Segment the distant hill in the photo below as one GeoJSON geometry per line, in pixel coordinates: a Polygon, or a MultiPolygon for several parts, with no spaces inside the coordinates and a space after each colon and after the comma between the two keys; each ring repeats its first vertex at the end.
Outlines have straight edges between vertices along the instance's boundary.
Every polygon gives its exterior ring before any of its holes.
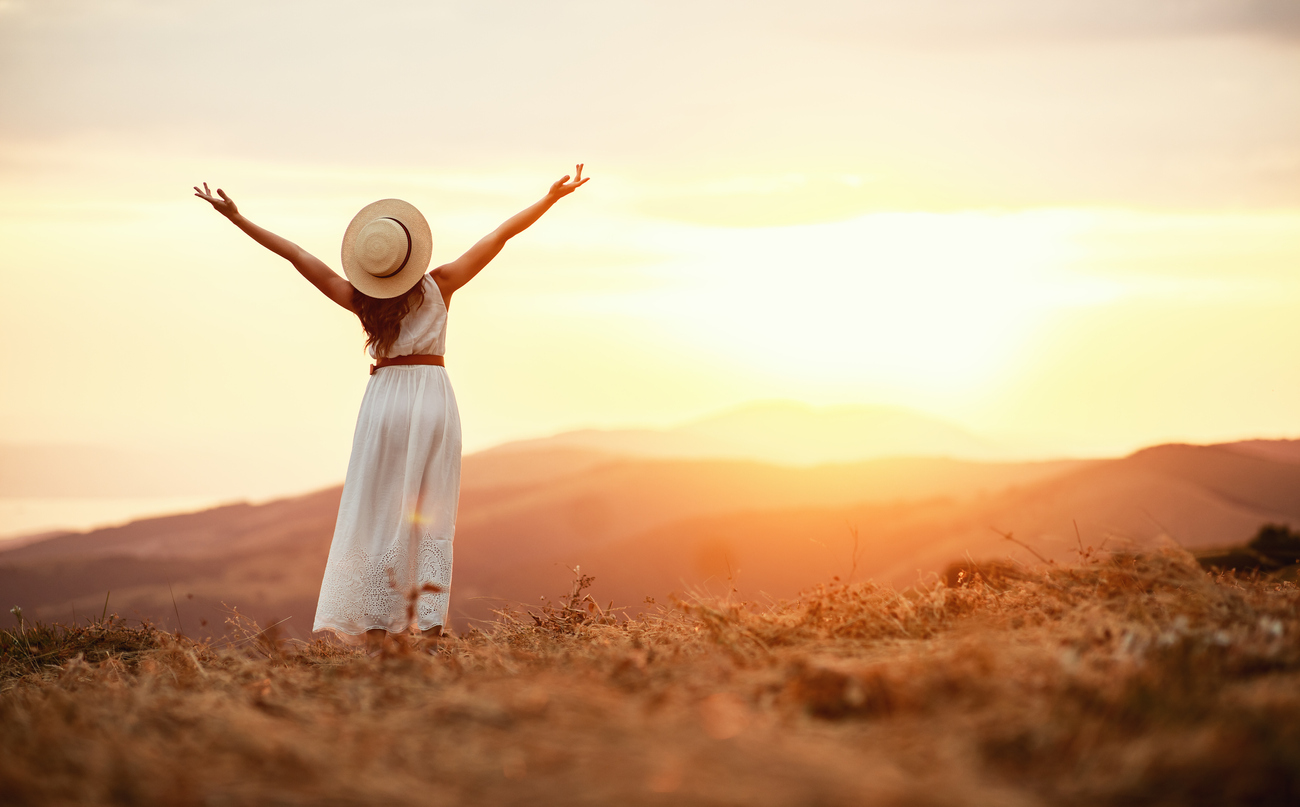
{"type": "Polygon", "coordinates": [[[747,511],[704,515],[685,519],[579,553],[562,553],[560,559],[496,568],[497,590],[521,590],[527,581],[549,579],[551,591],[563,584],[565,572],[555,566],[581,562],[583,571],[597,576],[596,592],[617,602],[634,602],[638,591],[685,591],[703,584],[715,592],[734,586],[742,595],[783,597],[836,575],[867,577],[898,586],[914,583],[919,573],[940,572],[953,560],[1003,558],[1034,562],[1033,554],[1002,537],[1008,533],[1051,560],[1072,560],[1082,547],[1139,548],[1171,542],[1193,549],[1245,542],[1265,522],[1300,525],[1300,466],[1245,455],[1228,447],[1168,445],[1147,449],[1122,459],[1089,463],[980,496],[927,500],[863,501],[847,506],[754,507],[747,511]]]}
{"type": "MultiPolygon", "coordinates": [[[[668,429],[579,430],[539,439],[511,442],[487,452],[501,454],[542,451],[550,459],[558,451],[573,450],[588,456],[608,454],[645,458],[746,459],[779,464],[808,465],[901,456],[988,459],[1000,457],[997,449],[953,425],[902,409],[866,406],[817,408],[790,402],[755,403],[668,429]]],[[[187,450],[171,454],[89,445],[34,445],[0,444],[0,497],[148,497],[194,495],[235,498],[284,489],[285,479],[302,479],[302,469],[284,457],[251,465],[226,457],[187,450]]]]}
{"type": "Polygon", "coordinates": [[[747,405],[669,429],[579,430],[544,438],[509,443],[490,451],[505,453],[557,448],[574,448],[641,457],[678,458],[731,458],[803,466],[891,457],[946,457],[966,459],[995,459],[1005,454],[996,446],[946,422],[900,408],[877,406],[843,406],[819,408],[792,402],[766,402],[747,405]]]}
{"type": "MultiPolygon", "coordinates": [[[[1300,526],[1300,464],[1229,446],[1167,445],[1116,460],[1042,463],[982,463],[933,458],[888,459],[800,468],[734,460],[636,458],[568,448],[484,452],[466,457],[451,608],[459,629],[507,604],[533,603],[566,590],[575,564],[596,577],[595,596],[628,605],[697,587],[734,587],[746,597],[786,597],[837,574],[904,584],[966,556],[1032,558],[998,533],[1010,533],[1047,558],[1070,558],[1082,544],[1139,547],[1174,540],[1190,548],[1241,544],[1266,522],[1300,526]]],[[[188,633],[220,632],[223,601],[264,622],[287,618],[291,636],[309,631],[339,496],[338,488],[259,506],[238,505],[80,534],[58,536],[0,552],[0,602],[22,605],[29,616],[54,620],[101,612],[106,591],[112,591],[109,610],[174,626],[176,610],[188,633]]]]}
{"type": "Polygon", "coordinates": [[[1300,463],[1300,440],[1248,440],[1232,443],[1223,444],[1223,447],[1236,452],[1281,462],[1300,463]]]}
{"type": "MultiPolygon", "coordinates": [[[[506,601],[529,602],[567,586],[565,564],[581,563],[596,548],[693,518],[767,508],[844,507],[857,502],[972,497],[1047,478],[1081,466],[1076,462],[988,465],[940,459],[890,460],[802,469],[746,461],[637,459],[572,448],[518,452],[485,452],[465,457],[457,539],[454,608],[462,620],[485,617],[506,601]],[[536,580],[521,580],[513,570],[542,565],[548,572],[536,580]]],[[[257,506],[233,505],[197,513],[138,521],[121,527],[60,535],[0,552],[0,604],[7,598],[42,619],[101,611],[105,592],[112,591],[110,606],[123,615],[140,614],[172,625],[177,609],[188,631],[219,627],[222,602],[272,620],[291,614],[301,636],[309,629],[341,491],[337,488],[257,506]]],[[[637,592],[637,601],[654,591],[637,592]]]]}

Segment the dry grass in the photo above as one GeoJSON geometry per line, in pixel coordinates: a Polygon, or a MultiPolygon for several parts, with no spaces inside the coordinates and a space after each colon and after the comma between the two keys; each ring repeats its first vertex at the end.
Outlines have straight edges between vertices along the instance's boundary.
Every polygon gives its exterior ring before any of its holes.
{"type": "Polygon", "coordinates": [[[992,584],[979,575],[952,588],[936,580],[903,593],[869,584],[828,584],[789,602],[756,605],[703,596],[630,621],[584,597],[581,582],[559,604],[530,613],[503,614],[493,629],[414,648],[393,644],[378,658],[324,643],[290,644],[249,627],[241,644],[220,649],[113,621],[82,628],[35,628],[6,633],[0,645],[0,804],[792,804],[1295,804],[1300,795],[1300,592],[1292,583],[1206,574],[1189,555],[1166,553],[1000,573],[992,584]]]}

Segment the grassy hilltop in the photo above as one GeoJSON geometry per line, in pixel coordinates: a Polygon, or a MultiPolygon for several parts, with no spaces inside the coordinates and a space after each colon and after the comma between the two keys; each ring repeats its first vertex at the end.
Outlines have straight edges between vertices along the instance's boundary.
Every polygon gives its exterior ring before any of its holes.
{"type": "Polygon", "coordinates": [[[393,643],[378,658],[331,644],[284,642],[245,624],[247,640],[221,648],[110,620],[81,628],[33,626],[3,634],[0,674],[0,802],[7,804],[823,804],[1294,804],[1300,792],[1300,591],[1290,581],[1207,573],[1187,554],[1083,557],[1074,566],[1002,567],[988,580],[978,571],[951,587],[940,580],[902,592],[868,583],[829,582],[789,601],[757,605],[728,598],[696,598],[629,621],[600,607],[576,586],[557,606],[501,617],[493,627],[416,649],[393,643]]]}

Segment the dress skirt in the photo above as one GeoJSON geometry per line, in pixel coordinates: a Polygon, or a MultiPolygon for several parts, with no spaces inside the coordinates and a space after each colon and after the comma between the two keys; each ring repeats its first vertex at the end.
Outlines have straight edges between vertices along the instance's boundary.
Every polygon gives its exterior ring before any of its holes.
{"type": "Polygon", "coordinates": [[[313,629],[332,631],[344,637],[357,636],[372,628],[398,632],[411,628],[423,630],[446,623],[451,581],[453,541],[460,485],[461,428],[454,394],[445,367],[417,365],[383,367],[370,377],[362,402],[313,629]],[[411,592],[429,582],[441,590],[419,593],[413,615],[409,615],[411,592]]]}

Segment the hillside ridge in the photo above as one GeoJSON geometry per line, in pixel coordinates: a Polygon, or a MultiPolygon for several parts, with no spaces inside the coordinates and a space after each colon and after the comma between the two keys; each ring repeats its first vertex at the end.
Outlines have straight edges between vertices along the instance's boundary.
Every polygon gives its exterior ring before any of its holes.
{"type": "MultiPolygon", "coordinates": [[[[1156,446],[1116,460],[1039,463],[980,463],[928,457],[797,468],[740,460],[643,459],[563,449],[521,455],[488,453],[466,457],[451,612],[460,627],[486,619],[503,603],[527,603],[561,586],[576,565],[597,578],[593,590],[601,599],[634,602],[725,580],[745,594],[785,597],[821,579],[848,574],[903,586],[964,556],[1032,558],[1001,535],[1009,532],[1047,558],[1067,559],[1079,544],[1150,547],[1176,542],[1190,549],[1241,543],[1266,522],[1300,526],[1300,466],[1218,446],[1156,446]]],[[[308,632],[336,514],[339,487],[301,497],[148,520],[96,532],[61,536],[0,552],[0,594],[38,614],[88,613],[100,607],[109,589],[122,612],[158,620],[219,625],[222,604],[235,604],[271,621],[290,615],[298,636],[308,632]]]]}

